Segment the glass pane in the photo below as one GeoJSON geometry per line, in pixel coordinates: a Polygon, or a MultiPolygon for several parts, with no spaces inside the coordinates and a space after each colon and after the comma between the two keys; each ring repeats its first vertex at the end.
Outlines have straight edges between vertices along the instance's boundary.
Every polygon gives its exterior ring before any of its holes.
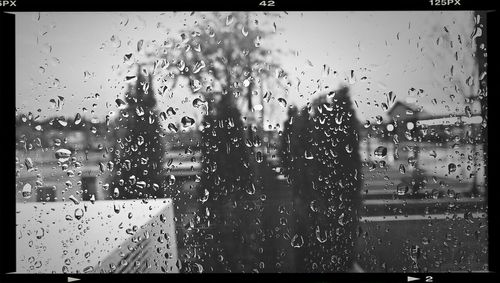
{"type": "Polygon", "coordinates": [[[16,13],[16,160],[17,272],[40,273],[86,273],[325,272],[447,272],[488,270],[487,175],[487,58],[485,13],[465,11],[421,12],[256,12],[158,13],[16,13]]]}

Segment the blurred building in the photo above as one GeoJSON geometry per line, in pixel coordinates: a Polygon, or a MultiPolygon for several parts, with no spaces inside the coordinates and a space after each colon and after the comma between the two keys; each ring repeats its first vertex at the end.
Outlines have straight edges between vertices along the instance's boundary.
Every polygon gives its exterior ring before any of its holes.
{"type": "Polygon", "coordinates": [[[431,117],[427,112],[420,110],[417,106],[398,101],[393,104],[393,105],[387,112],[389,119],[388,123],[386,127],[394,127],[393,134],[396,134],[400,137],[404,137],[407,131],[415,132],[417,121],[427,119],[431,117]]]}

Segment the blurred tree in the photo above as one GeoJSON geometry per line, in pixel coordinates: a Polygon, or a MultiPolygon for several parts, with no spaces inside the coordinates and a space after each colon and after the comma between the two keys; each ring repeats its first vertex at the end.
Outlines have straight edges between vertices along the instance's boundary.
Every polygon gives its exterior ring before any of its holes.
{"type": "Polygon", "coordinates": [[[309,239],[304,247],[296,248],[294,255],[295,260],[294,265],[295,272],[306,272],[304,258],[305,260],[308,245],[314,237],[309,234],[313,232],[311,228],[313,221],[313,215],[309,209],[309,205],[313,199],[314,193],[312,189],[314,169],[312,159],[313,155],[311,147],[313,126],[309,111],[310,107],[305,107],[299,112],[296,106],[291,106],[288,112],[288,120],[285,122],[283,136],[281,143],[281,157],[284,170],[284,174],[292,188],[293,212],[293,223],[294,235],[303,239],[309,239]]]}
{"type": "MultiPolygon", "coordinates": [[[[122,109],[114,122],[117,139],[113,145],[110,159],[107,164],[108,170],[112,172],[110,177],[109,186],[110,193],[113,199],[129,199],[160,198],[169,196],[166,190],[169,185],[166,180],[163,167],[163,157],[165,153],[165,148],[161,136],[161,129],[158,112],[155,108],[156,101],[152,87],[152,76],[147,74],[140,64],[137,72],[135,85],[130,85],[125,95],[126,108],[122,109]]],[[[117,100],[119,104],[123,104],[123,100],[117,100]]]]}
{"type": "Polygon", "coordinates": [[[250,172],[249,163],[249,156],[244,141],[244,129],[239,110],[232,104],[228,96],[224,96],[220,102],[217,113],[206,116],[204,120],[205,127],[202,133],[202,174],[199,198],[201,203],[199,211],[206,226],[215,226],[215,230],[209,229],[216,234],[213,241],[208,242],[204,240],[203,248],[206,255],[205,262],[217,272],[237,271],[237,262],[251,253],[246,239],[249,235],[242,232],[241,229],[250,228],[251,224],[243,220],[248,220],[248,212],[243,210],[243,200],[250,200],[255,193],[255,189],[250,172]],[[220,261],[212,262],[217,256],[221,257],[220,261]]]}
{"type": "MultiPolygon", "coordinates": [[[[249,123],[257,123],[253,107],[255,103],[260,103],[262,92],[270,86],[284,86],[283,82],[287,79],[287,74],[280,66],[273,54],[274,50],[265,48],[262,43],[265,38],[273,35],[265,23],[260,23],[248,13],[235,12],[224,15],[217,12],[202,14],[200,22],[194,28],[181,31],[180,38],[172,37],[156,48],[154,53],[148,53],[149,58],[155,58],[154,71],[163,77],[161,90],[165,91],[176,87],[179,79],[184,78],[189,80],[189,84],[193,93],[202,93],[209,109],[214,109],[221,93],[227,96],[231,96],[231,103],[238,105],[242,102],[246,103],[246,111],[243,111],[249,123]]],[[[250,137],[252,132],[250,126],[248,130],[250,137]]]]}
{"type": "MultiPolygon", "coordinates": [[[[205,262],[216,259],[220,255],[223,259],[216,263],[206,264],[216,271],[250,271],[256,267],[249,264],[257,262],[254,257],[257,253],[257,230],[250,222],[255,223],[259,216],[257,209],[247,209],[255,205],[256,197],[262,189],[263,185],[256,173],[256,166],[264,157],[251,154],[260,145],[254,131],[261,127],[258,123],[258,112],[253,109],[254,101],[262,93],[261,89],[268,84],[280,84],[286,74],[275,61],[271,51],[261,46],[264,37],[270,35],[270,31],[264,31],[256,18],[252,21],[249,13],[230,13],[226,15],[216,12],[200,14],[200,22],[193,28],[184,30],[179,33],[180,37],[173,37],[168,39],[152,53],[147,55],[154,60],[154,73],[161,77],[160,95],[178,86],[179,78],[187,79],[192,92],[196,94],[201,93],[201,98],[194,98],[193,107],[203,103],[207,110],[203,119],[204,128],[202,132],[202,172],[199,198],[203,203],[200,207],[198,215],[201,222],[210,220],[212,229],[208,233],[216,233],[214,240],[219,245],[203,244],[205,262]],[[237,109],[241,102],[247,106],[245,109],[237,109]],[[243,126],[243,119],[248,123],[248,127],[243,126]],[[243,110],[245,117],[241,119],[243,110]]],[[[207,242],[204,238],[199,241],[207,242]]]]}
{"type": "Polygon", "coordinates": [[[311,104],[312,114],[305,107],[298,116],[297,110],[292,108],[289,112],[289,121],[285,123],[283,163],[294,193],[294,200],[296,219],[295,239],[301,239],[291,243],[296,246],[296,271],[315,272],[348,272],[353,265],[356,240],[356,232],[361,204],[361,159],[359,153],[359,137],[358,130],[359,124],[356,118],[347,86],[336,91],[319,97],[311,104]]]}
{"type": "Polygon", "coordinates": [[[350,99],[349,89],[345,86],[336,91],[320,97],[312,103],[315,110],[313,121],[314,125],[312,142],[313,158],[315,164],[313,189],[314,197],[313,201],[317,203],[317,214],[314,219],[315,223],[311,226],[316,239],[311,243],[310,262],[305,265],[313,269],[312,263],[316,263],[319,272],[348,272],[353,265],[356,240],[356,234],[361,206],[361,188],[362,184],[361,159],[359,153],[359,123],[356,118],[354,107],[350,99]]]}

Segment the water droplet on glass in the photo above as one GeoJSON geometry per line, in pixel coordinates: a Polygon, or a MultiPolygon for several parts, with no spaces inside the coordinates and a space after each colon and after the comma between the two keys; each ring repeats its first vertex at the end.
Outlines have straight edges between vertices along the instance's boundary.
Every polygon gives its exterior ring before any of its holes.
{"type": "Polygon", "coordinates": [[[37,229],[35,234],[37,239],[39,239],[43,238],[43,237],[45,234],[45,229],[43,228],[39,228],[41,229],[37,229]]]}
{"type": "Polygon", "coordinates": [[[457,168],[457,167],[454,163],[450,163],[448,166],[448,173],[450,174],[455,172],[457,168]]]}
{"type": "Polygon", "coordinates": [[[255,111],[261,111],[263,109],[263,105],[259,104],[255,105],[253,107],[254,112],[255,111]]]}
{"type": "Polygon", "coordinates": [[[144,145],[145,140],[143,136],[141,135],[140,134],[137,138],[137,143],[140,147],[143,143],[144,145]]]}
{"type": "Polygon", "coordinates": [[[129,177],[129,181],[131,185],[135,185],[136,181],[136,177],[137,176],[133,175],[129,177]]]}
{"type": "Polygon", "coordinates": [[[417,245],[412,245],[410,251],[410,258],[415,262],[417,262],[421,255],[421,250],[419,246],[417,245]]]}
{"type": "MultiPolygon", "coordinates": [[[[200,199],[201,203],[205,203],[208,199],[210,194],[208,190],[206,189],[204,189],[204,194],[202,198],[200,199]]],[[[208,208],[207,209],[208,211],[208,208]]]]}
{"type": "Polygon", "coordinates": [[[177,114],[176,113],[176,111],[171,107],[169,107],[166,112],[169,116],[177,114]]]}
{"type": "Polygon", "coordinates": [[[417,163],[417,158],[414,156],[410,156],[408,159],[408,164],[413,167],[415,167],[417,163]]]}
{"type": "Polygon", "coordinates": [[[426,245],[430,244],[430,239],[428,237],[424,237],[422,238],[422,242],[425,246],[426,245]]]}
{"type": "Polygon", "coordinates": [[[256,47],[260,47],[261,43],[261,37],[259,36],[257,36],[254,41],[255,48],[256,47]]]}
{"type": "Polygon", "coordinates": [[[146,186],[147,185],[145,181],[138,181],[136,184],[137,188],[142,189],[144,189],[146,186]]]}
{"type": "Polygon", "coordinates": [[[284,226],[286,225],[288,221],[287,218],[283,217],[281,217],[280,220],[280,224],[284,226]]]}
{"type": "Polygon", "coordinates": [[[399,167],[399,171],[401,174],[405,174],[406,172],[405,166],[402,164],[400,164],[399,167]]]}
{"type": "Polygon", "coordinates": [[[79,114],[81,113],[77,113],[75,116],[74,120],[74,124],[77,125],[81,123],[82,119],[81,115],[79,114]]]}
{"type": "Polygon", "coordinates": [[[195,98],[192,103],[194,107],[198,108],[205,105],[206,103],[207,102],[199,98],[195,98]]]}
{"type": "Polygon", "coordinates": [[[209,35],[209,37],[214,37],[215,35],[215,34],[214,30],[210,28],[208,31],[209,35]]]}
{"type": "Polygon", "coordinates": [[[371,124],[369,120],[366,120],[364,124],[364,128],[369,128],[371,124]]]}
{"type": "Polygon", "coordinates": [[[466,105],[468,106],[465,106],[465,112],[466,116],[470,118],[471,116],[472,118],[472,112],[470,106],[466,105]]]}
{"type": "Polygon", "coordinates": [[[118,188],[115,188],[113,192],[113,196],[114,198],[118,198],[120,193],[118,188]]]}
{"type": "Polygon", "coordinates": [[[310,160],[312,160],[314,158],[312,153],[311,151],[306,149],[304,153],[304,155],[305,159],[310,160]]]}
{"type": "Polygon", "coordinates": [[[60,60],[58,58],[54,57],[50,58],[50,64],[53,66],[58,66],[56,65],[60,64],[60,60]]]}
{"type": "Polygon", "coordinates": [[[278,98],[277,100],[280,105],[280,106],[285,107],[287,106],[287,101],[283,98],[278,98]]]}
{"type": "Polygon", "coordinates": [[[52,83],[53,87],[57,88],[60,84],[60,83],[59,79],[55,78],[52,83]]]}
{"type": "Polygon", "coordinates": [[[170,129],[170,131],[175,133],[179,130],[178,129],[173,123],[169,123],[167,127],[169,131],[170,129]]]}
{"type": "Polygon", "coordinates": [[[472,212],[470,211],[468,211],[464,213],[464,219],[471,223],[473,223],[473,221],[474,217],[472,212]]]}
{"type": "Polygon", "coordinates": [[[375,157],[382,158],[384,158],[387,154],[387,148],[383,146],[380,146],[376,148],[374,152],[375,157]]]}
{"type": "Polygon", "coordinates": [[[318,210],[318,205],[316,200],[312,200],[310,203],[309,208],[310,206],[310,208],[313,212],[317,212],[318,210]]]}
{"type": "Polygon", "coordinates": [[[253,144],[251,140],[249,139],[247,139],[245,144],[246,144],[247,147],[252,148],[253,146],[253,144]]]}
{"type": "Polygon", "coordinates": [[[126,106],[126,103],[121,99],[116,99],[115,101],[117,105],[117,107],[121,108],[121,109],[125,108],[123,107],[126,106]]]}
{"type": "Polygon", "coordinates": [[[110,39],[111,42],[113,47],[116,48],[122,47],[121,46],[121,41],[117,36],[113,35],[112,35],[110,39]]]}
{"type": "Polygon", "coordinates": [[[470,38],[473,39],[475,38],[473,37],[481,37],[482,35],[482,31],[481,27],[480,27],[476,25],[472,33],[471,34],[470,38]]]}
{"type": "Polygon", "coordinates": [[[200,60],[200,61],[196,63],[194,67],[193,72],[195,74],[201,71],[206,66],[204,61],[202,60],[200,60]]]}
{"type": "Polygon", "coordinates": [[[319,226],[316,226],[315,235],[316,233],[316,239],[321,243],[325,243],[327,240],[327,234],[326,230],[321,231],[319,226]]]}
{"type": "MultiPolygon", "coordinates": [[[[91,77],[91,73],[90,72],[86,70],[85,72],[84,70],[84,80],[86,80],[91,77]]],[[[127,56],[126,54],[125,56],[127,56]]]]}
{"type": "Polygon", "coordinates": [[[348,83],[350,84],[354,84],[356,83],[356,79],[354,74],[354,70],[350,70],[350,72],[348,78],[348,83]]]}
{"type": "Polygon", "coordinates": [[[182,59],[178,61],[176,65],[180,72],[181,71],[182,73],[182,70],[183,72],[186,66],[185,62],[182,59]]]}
{"type": "Polygon", "coordinates": [[[301,248],[303,246],[304,242],[304,240],[302,236],[297,234],[295,234],[292,239],[291,242],[292,247],[297,248],[301,248]]]}
{"type": "Polygon", "coordinates": [[[166,120],[167,118],[167,114],[165,112],[161,112],[160,114],[160,118],[163,120],[166,120]]]}
{"type": "Polygon", "coordinates": [[[143,116],[145,113],[145,112],[142,106],[138,106],[136,109],[136,112],[139,117],[143,116]]]}
{"type": "Polygon", "coordinates": [[[120,205],[117,203],[116,202],[113,206],[114,208],[114,212],[118,214],[120,211],[120,205]]]}
{"type": "Polygon", "coordinates": [[[186,116],[185,116],[181,118],[181,122],[183,127],[189,127],[193,125],[194,125],[195,121],[193,118],[186,116]]]}
{"type": "Polygon", "coordinates": [[[140,52],[141,51],[143,46],[144,40],[142,40],[142,39],[138,41],[137,44],[137,52],[140,52]]]}
{"type": "Polygon", "coordinates": [[[230,25],[233,21],[234,19],[233,14],[232,16],[231,14],[227,16],[226,19],[226,25],[230,25]]]}
{"type": "Polygon", "coordinates": [[[254,195],[256,191],[255,185],[252,182],[250,186],[250,187],[247,188],[246,191],[249,195],[254,195]]]}
{"type": "Polygon", "coordinates": [[[434,189],[431,191],[431,195],[433,199],[438,199],[440,195],[440,194],[439,190],[435,189],[434,189]]]}
{"type": "Polygon", "coordinates": [[[31,171],[32,170],[34,166],[33,162],[31,158],[26,158],[24,164],[25,162],[25,166],[28,171],[31,171]]]}
{"type": "Polygon", "coordinates": [[[399,184],[398,184],[396,189],[397,193],[397,195],[403,196],[404,195],[409,191],[409,188],[407,184],[401,183],[399,184]]]}
{"type": "Polygon", "coordinates": [[[199,43],[193,47],[194,50],[198,52],[201,52],[201,44],[199,43]]]}
{"type": "Polygon", "coordinates": [[[174,185],[176,180],[176,179],[174,175],[169,175],[168,180],[169,185],[174,185]]]}
{"type": "Polygon", "coordinates": [[[244,37],[245,35],[245,37],[248,36],[249,33],[245,26],[243,26],[241,30],[241,31],[244,37]]]}
{"type": "Polygon", "coordinates": [[[78,205],[80,202],[76,199],[77,198],[72,195],[70,195],[69,199],[76,205],[78,205]]]}
{"type": "Polygon", "coordinates": [[[196,79],[195,79],[191,81],[190,86],[191,84],[191,88],[193,92],[194,93],[195,93],[202,88],[202,85],[200,81],[196,79]]]}
{"type": "Polygon", "coordinates": [[[345,146],[345,149],[347,153],[352,153],[353,151],[353,149],[352,145],[348,144],[345,146]]]}
{"type": "Polygon", "coordinates": [[[60,125],[64,127],[67,126],[68,123],[67,122],[64,117],[60,117],[58,118],[57,119],[57,120],[60,125]]]}
{"type": "Polygon", "coordinates": [[[387,111],[389,107],[388,106],[384,101],[381,105],[383,111],[387,111]]]}
{"type": "Polygon", "coordinates": [[[31,197],[32,193],[32,188],[31,184],[28,183],[24,185],[22,190],[22,194],[23,198],[28,199],[31,197]]]}
{"type": "Polygon", "coordinates": [[[65,162],[68,161],[71,155],[71,151],[67,149],[60,149],[56,151],[55,154],[56,159],[61,162],[65,162]]]}
{"type": "Polygon", "coordinates": [[[107,164],[107,166],[108,170],[112,171],[114,167],[114,163],[112,161],[108,161],[107,164]]]}
{"type": "Polygon", "coordinates": [[[75,219],[79,220],[84,216],[84,212],[81,208],[77,208],[76,210],[75,208],[74,215],[75,219]]]}
{"type": "Polygon", "coordinates": [[[196,272],[199,273],[203,273],[204,269],[202,265],[198,263],[195,263],[196,268],[196,272]]]}
{"type": "Polygon", "coordinates": [[[261,151],[257,151],[256,154],[256,159],[257,163],[262,163],[264,158],[263,159],[263,155],[261,151]]]}
{"type": "Polygon", "coordinates": [[[473,86],[474,84],[474,80],[472,76],[469,76],[466,80],[467,87],[468,86],[473,86]]]}

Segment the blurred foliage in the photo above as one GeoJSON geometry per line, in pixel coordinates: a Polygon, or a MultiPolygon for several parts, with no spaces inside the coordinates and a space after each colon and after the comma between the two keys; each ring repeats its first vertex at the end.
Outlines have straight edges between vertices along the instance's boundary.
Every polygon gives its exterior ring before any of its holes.
{"type": "Polygon", "coordinates": [[[168,197],[172,194],[168,192],[169,184],[165,177],[163,166],[163,157],[165,153],[165,147],[162,140],[159,112],[155,109],[156,101],[151,85],[152,76],[145,77],[140,67],[137,72],[137,80],[134,86],[130,86],[125,96],[126,108],[120,110],[115,122],[115,144],[111,146],[112,150],[108,164],[108,169],[113,172],[109,185],[110,194],[116,199],[128,199],[162,197],[168,197]],[[118,196],[114,193],[118,188],[118,196]]]}
{"type": "Polygon", "coordinates": [[[351,268],[354,258],[354,246],[356,242],[356,232],[361,204],[361,197],[360,193],[362,182],[359,148],[358,124],[352,104],[349,97],[349,91],[346,87],[317,98],[312,104],[298,112],[296,108],[289,108],[289,119],[285,124],[284,138],[282,142],[282,155],[285,174],[293,189],[297,235],[304,238],[304,246],[297,252],[296,267],[298,272],[346,272],[351,268]]]}
{"type": "MultiPolygon", "coordinates": [[[[191,29],[186,29],[180,32],[180,37],[170,37],[149,56],[154,59],[153,74],[160,76],[160,94],[179,85],[179,78],[188,79],[192,93],[201,94],[207,110],[202,122],[203,128],[201,135],[202,166],[201,181],[198,194],[199,200],[202,204],[198,210],[199,224],[208,228],[207,233],[215,237],[209,244],[201,234],[198,243],[202,246],[203,260],[207,262],[221,256],[222,260],[206,265],[215,271],[233,271],[248,268],[243,262],[256,261],[245,257],[256,253],[257,246],[247,243],[255,239],[255,227],[243,222],[257,219],[257,212],[243,208],[254,203],[256,191],[261,187],[257,179],[254,159],[250,158],[252,151],[245,144],[246,138],[254,140],[251,126],[246,133],[242,117],[241,102],[246,103],[248,111],[244,115],[251,115],[253,100],[257,99],[267,84],[280,84],[286,74],[274,60],[272,51],[261,46],[261,40],[271,32],[262,30],[257,20],[252,20],[249,13],[230,13],[224,17],[220,12],[202,14],[198,25],[191,29]]],[[[250,124],[256,121],[246,121],[250,124]]]]}
{"type": "MultiPolygon", "coordinates": [[[[217,112],[217,107],[212,107],[221,99],[221,95],[230,96],[235,99],[244,98],[250,105],[257,91],[262,93],[262,89],[268,85],[276,84],[281,85],[286,78],[287,73],[282,69],[273,54],[274,50],[268,49],[261,45],[264,38],[271,36],[270,30],[266,30],[266,23],[260,23],[248,13],[235,12],[224,15],[218,12],[204,13],[199,22],[195,27],[181,31],[180,36],[173,36],[169,38],[161,45],[156,48],[156,52],[147,55],[154,60],[154,72],[162,77],[161,83],[165,90],[177,87],[179,78],[185,78],[189,80],[189,84],[193,93],[202,93],[210,108],[217,112]]],[[[251,110],[251,105],[247,108],[251,110]]]]}

